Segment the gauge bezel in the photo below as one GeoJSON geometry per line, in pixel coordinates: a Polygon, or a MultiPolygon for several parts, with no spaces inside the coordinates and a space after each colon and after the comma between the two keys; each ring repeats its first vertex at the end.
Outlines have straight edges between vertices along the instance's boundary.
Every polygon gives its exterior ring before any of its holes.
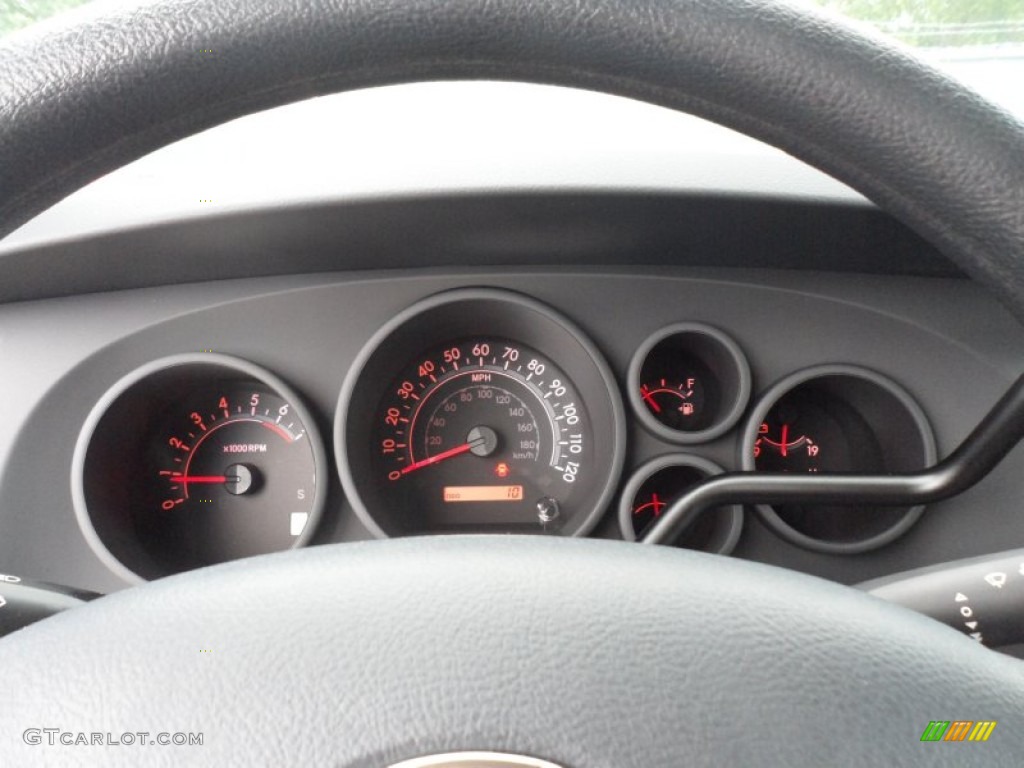
{"type": "Polygon", "coordinates": [[[280,551],[302,547],[309,543],[315,535],[321,520],[328,492],[327,455],[314,417],[297,393],[279,377],[264,368],[240,358],[213,352],[207,353],[186,353],[159,358],[131,371],[116,381],[92,408],[84,423],[77,439],[72,459],[71,488],[74,513],[83,535],[91,549],[109,570],[129,583],[140,584],[149,581],[126,564],[108,547],[92,519],[100,511],[90,510],[87,498],[85,476],[90,446],[101,423],[112,415],[121,399],[156,376],[178,368],[211,368],[248,378],[287,401],[304,424],[313,455],[316,478],[309,516],[303,532],[293,540],[290,546],[280,551]]]}
{"type": "MultiPolygon", "coordinates": [[[[722,436],[737,424],[748,404],[752,388],[752,376],[750,367],[742,348],[726,333],[715,327],[700,322],[682,322],[663,327],[648,337],[635,352],[629,365],[627,377],[627,398],[640,423],[650,432],[664,441],[681,445],[694,445],[708,442],[722,436]],[[727,364],[728,370],[716,371],[722,400],[715,418],[709,426],[701,430],[687,431],[672,428],[658,420],[647,407],[639,395],[643,368],[648,358],[657,347],[678,337],[695,336],[718,356],[718,362],[727,364]]],[[[716,365],[707,359],[707,349],[702,353],[692,350],[688,352],[715,372],[716,365]]]]}
{"type": "MultiPolygon", "coordinates": [[[[937,461],[937,450],[933,430],[922,408],[908,391],[892,379],[872,369],[850,364],[823,364],[802,369],[786,376],[768,388],[761,396],[744,425],[740,447],[739,465],[745,470],[756,471],[754,448],[760,425],[777,402],[795,388],[818,379],[837,377],[848,377],[860,379],[883,390],[902,407],[914,426],[921,441],[920,470],[932,466],[937,461]]],[[[859,554],[885,546],[900,538],[918,521],[925,509],[924,504],[907,508],[901,518],[890,527],[871,537],[851,542],[842,542],[816,538],[791,527],[771,505],[757,504],[754,508],[764,523],[783,539],[811,551],[845,555],[859,554]]]]}
{"type": "Polygon", "coordinates": [[[509,339],[533,348],[555,362],[569,376],[587,408],[594,434],[595,463],[604,479],[584,514],[577,514],[578,522],[560,535],[583,536],[591,531],[611,503],[623,468],[625,453],[625,415],[616,380],[604,357],[582,329],[544,303],[520,293],[499,289],[477,287],[456,289],[429,296],[400,311],[372,335],[361,350],[342,383],[334,425],[334,446],[339,476],[349,503],[367,530],[377,538],[406,534],[378,519],[389,514],[387,510],[371,512],[357,476],[370,476],[368,451],[382,391],[408,363],[423,352],[460,338],[493,337],[509,339]]]}
{"type": "MultiPolygon", "coordinates": [[[[725,473],[725,469],[711,460],[696,455],[683,453],[672,453],[653,458],[636,468],[624,487],[619,499],[618,512],[618,519],[621,532],[625,541],[633,542],[637,541],[632,519],[633,505],[637,494],[645,482],[658,472],[671,467],[688,467],[698,470],[707,478],[725,473]]],[[[742,534],[744,523],[744,515],[742,505],[731,505],[705,514],[715,514],[719,519],[712,542],[716,544],[715,548],[696,550],[716,554],[728,555],[734,550],[742,534]]],[[[688,529],[684,529],[676,539],[683,537],[688,529]]],[[[674,542],[670,546],[680,546],[674,542]]]]}

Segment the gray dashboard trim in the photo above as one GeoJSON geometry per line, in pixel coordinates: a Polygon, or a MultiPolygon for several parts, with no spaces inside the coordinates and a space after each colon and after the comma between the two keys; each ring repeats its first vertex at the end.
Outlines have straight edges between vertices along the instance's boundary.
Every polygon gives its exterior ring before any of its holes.
{"type": "MultiPolygon", "coordinates": [[[[322,434],[329,431],[342,380],[365,342],[393,315],[434,292],[483,285],[526,293],[569,317],[596,343],[622,386],[634,349],[656,329],[685,317],[698,317],[725,329],[747,352],[757,390],[795,370],[838,357],[883,372],[907,388],[930,417],[941,452],[955,447],[1019,374],[1024,338],[1021,326],[978,285],[968,280],[761,270],[618,267],[379,271],[224,281],[0,305],[0,348],[6,365],[0,388],[0,565],[23,576],[107,592],[125,586],[90,551],[74,518],[68,481],[74,442],[90,410],[118,378],[158,357],[207,348],[253,361],[288,381],[307,405],[322,434]]],[[[891,545],[853,558],[811,552],[782,541],[752,515],[734,554],[850,583],[926,564],[1020,545],[1019,488],[1024,452],[1018,448],[985,482],[958,498],[930,506],[923,521],[891,545]]],[[[314,544],[370,538],[334,483],[314,544]]],[[[633,467],[672,448],[630,419],[626,462],[633,467]]],[[[738,435],[734,432],[692,450],[727,468],[736,467],[738,435]]],[[[621,538],[615,515],[605,515],[592,536],[621,538]]]]}

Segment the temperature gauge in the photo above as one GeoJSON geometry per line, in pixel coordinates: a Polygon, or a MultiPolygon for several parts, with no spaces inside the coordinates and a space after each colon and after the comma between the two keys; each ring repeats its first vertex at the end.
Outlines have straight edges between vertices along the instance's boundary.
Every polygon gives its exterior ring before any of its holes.
{"type": "MultiPolygon", "coordinates": [[[[619,517],[623,536],[626,540],[640,540],[653,524],[693,485],[723,471],[719,466],[700,457],[683,454],[659,457],[639,468],[627,484],[620,501],[619,517]]],[[[675,543],[676,546],[721,554],[731,552],[739,539],[743,521],[742,509],[738,506],[731,506],[705,513],[685,529],[675,543]]]]}

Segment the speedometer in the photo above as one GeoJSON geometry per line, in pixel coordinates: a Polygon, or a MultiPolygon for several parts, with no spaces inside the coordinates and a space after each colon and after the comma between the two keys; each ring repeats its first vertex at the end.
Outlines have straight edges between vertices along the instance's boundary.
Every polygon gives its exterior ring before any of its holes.
{"type": "Polygon", "coordinates": [[[569,378],[556,364],[535,350],[507,339],[479,338],[443,345],[413,363],[390,387],[377,421],[380,427],[375,466],[379,476],[388,478],[383,495],[395,505],[418,508],[427,527],[440,530],[454,526],[497,525],[558,530],[563,507],[571,508],[577,481],[592,481],[591,430],[588,416],[569,378]]]}
{"type": "Polygon", "coordinates": [[[544,306],[514,294],[473,289],[432,298],[399,316],[364,352],[364,362],[345,383],[337,436],[347,494],[370,528],[380,535],[491,531],[580,535],[591,527],[607,501],[621,467],[621,410],[610,373],[592,345],[573,326],[544,306]],[[438,329],[438,337],[423,345],[424,329],[438,329]],[[483,332],[468,333],[475,326],[483,332]]]}

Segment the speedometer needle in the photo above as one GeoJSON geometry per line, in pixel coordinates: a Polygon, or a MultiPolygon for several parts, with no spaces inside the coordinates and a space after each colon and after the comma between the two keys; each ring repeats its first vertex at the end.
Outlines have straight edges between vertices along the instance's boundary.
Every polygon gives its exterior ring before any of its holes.
{"type": "Polygon", "coordinates": [[[464,444],[413,463],[401,469],[401,474],[404,475],[424,467],[429,466],[470,451],[478,441],[468,442],[464,444]]]}

